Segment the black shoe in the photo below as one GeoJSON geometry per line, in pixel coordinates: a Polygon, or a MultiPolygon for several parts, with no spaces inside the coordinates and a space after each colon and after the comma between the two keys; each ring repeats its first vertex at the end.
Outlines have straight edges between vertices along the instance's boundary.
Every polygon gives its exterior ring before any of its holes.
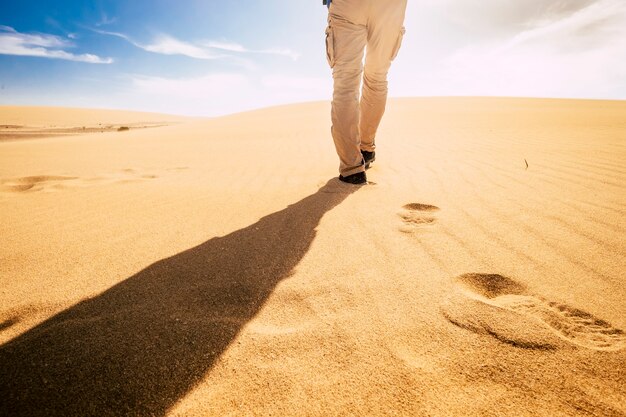
{"type": "Polygon", "coordinates": [[[371,165],[375,160],[375,152],[372,152],[361,150],[361,153],[363,157],[365,169],[369,169],[371,165]]]}
{"type": "Polygon", "coordinates": [[[343,182],[358,185],[366,184],[367,180],[365,172],[359,172],[354,174],[345,177],[341,175],[340,174],[339,179],[343,182]]]}

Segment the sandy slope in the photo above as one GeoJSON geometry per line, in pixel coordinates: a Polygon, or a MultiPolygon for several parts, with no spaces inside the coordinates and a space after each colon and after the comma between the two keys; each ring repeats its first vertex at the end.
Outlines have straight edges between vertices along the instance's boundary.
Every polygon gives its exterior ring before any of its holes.
{"type": "MultiPolygon", "coordinates": [[[[341,185],[334,177],[337,163],[329,133],[327,103],[296,105],[152,129],[0,143],[0,415],[438,415],[552,415],[626,415],[626,288],[624,281],[626,242],[626,102],[449,98],[392,100],[378,138],[377,162],[367,175],[373,183],[363,188],[341,185]]],[[[57,116],[74,124],[99,118],[68,109],[57,116]]],[[[129,112],[125,123],[144,120],[129,112]]]]}
{"type": "Polygon", "coordinates": [[[89,133],[101,133],[113,131],[165,126],[191,120],[190,118],[153,113],[120,111],[114,110],[84,109],[52,107],[0,106],[0,141],[42,138],[84,134],[89,133]]]}

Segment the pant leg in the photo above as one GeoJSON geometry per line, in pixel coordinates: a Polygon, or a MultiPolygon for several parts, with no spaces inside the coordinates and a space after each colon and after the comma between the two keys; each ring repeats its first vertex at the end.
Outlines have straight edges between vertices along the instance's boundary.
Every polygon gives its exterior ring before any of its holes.
{"type": "Polygon", "coordinates": [[[359,6],[359,0],[336,0],[331,4],[329,16],[329,26],[327,30],[327,47],[329,62],[333,70],[334,88],[331,116],[332,122],[331,132],[340,161],[339,171],[344,176],[364,171],[362,156],[360,150],[359,123],[359,92],[363,67],[363,60],[364,50],[367,40],[367,29],[364,23],[359,23],[364,8],[359,6]]]}
{"type": "Polygon", "coordinates": [[[366,60],[363,78],[362,97],[361,95],[359,129],[361,142],[360,149],[371,152],[375,150],[375,136],[384,113],[386,105],[388,89],[387,75],[392,62],[399,50],[404,32],[403,26],[406,8],[407,0],[372,1],[368,23],[368,35],[366,60]]]}

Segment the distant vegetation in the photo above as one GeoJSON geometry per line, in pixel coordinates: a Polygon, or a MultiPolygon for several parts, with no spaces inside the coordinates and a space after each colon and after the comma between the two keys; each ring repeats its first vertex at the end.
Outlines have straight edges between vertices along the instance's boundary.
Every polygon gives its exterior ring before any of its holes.
{"type": "Polygon", "coordinates": [[[122,126],[120,127],[116,130],[120,132],[123,131],[129,131],[130,129],[130,128],[126,126],[122,126]]]}

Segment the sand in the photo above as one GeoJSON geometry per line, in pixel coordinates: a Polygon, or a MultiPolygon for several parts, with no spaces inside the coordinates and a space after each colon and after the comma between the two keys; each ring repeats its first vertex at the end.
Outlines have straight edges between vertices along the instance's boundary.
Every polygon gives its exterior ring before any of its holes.
{"type": "Polygon", "coordinates": [[[76,135],[82,135],[88,133],[100,133],[116,131],[120,132],[153,127],[161,127],[191,120],[185,117],[159,114],[110,110],[48,107],[0,106],[0,141],[43,138],[76,135]]]}
{"type": "Polygon", "coordinates": [[[42,133],[38,138],[0,142],[0,415],[277,416],[465,416],[626,416],[626,239],[626,102],[487,98],[392,99],[378,137],[377,160],[368,172],[369,186],[347,186],[336,179],[337,160],[329,133],[329,102],[291,105],[207,120],[126,113],[116,118],[99,111],[0,107],[0,124],[48,128],[167,122],[168,126],[61,136],[42,133]]]}

